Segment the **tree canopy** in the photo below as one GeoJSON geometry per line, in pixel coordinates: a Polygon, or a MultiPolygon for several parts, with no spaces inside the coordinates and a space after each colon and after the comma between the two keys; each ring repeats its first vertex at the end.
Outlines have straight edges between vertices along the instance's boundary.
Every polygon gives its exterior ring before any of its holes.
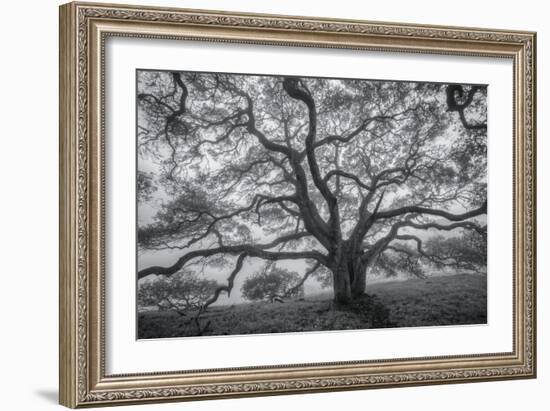
{"type": "Polygon", "coordinates": [[[230,293],[246,259],[257,259],[271,264],[284,260],[305,260],[307,269],[300,275],[309,276],[320,270],[330,273],[336,302],[345,303],[364,293],[367,271],[409,260],[411,271],[419,258],[435,264],[464,267],[468,259],[477,259],[468,267],[483,265],[483,257],[469,255],[466,245],[460,251],[461,238],[471,238],[471,244],[486,242],[487,181],[486,176],[487,90],[485,86],[386,81],[222,74],[216,73],[138,71],[138,247],[143,251],[177,250],[180,256],[173,262],[140,268],[137,279],[153,274],[171,276],[198,261],[227,271],[227,281],[213,292],[214,301],[222,293],[230,293]]]}

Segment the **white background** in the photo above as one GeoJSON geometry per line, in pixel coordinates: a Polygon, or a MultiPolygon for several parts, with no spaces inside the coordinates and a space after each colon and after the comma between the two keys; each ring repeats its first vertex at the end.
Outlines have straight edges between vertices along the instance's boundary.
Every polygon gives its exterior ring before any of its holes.
{"type": "MultiPolygon", "coordinates": [[[[2,53],[0,99],[1,138],[0,159],[2,190],[0,219],[2,260],[3,264],[0,303],[0,385],[2,410],[36,410],[61,409],[57,404],[57,254],[57,161],[57,63],[57,9],[58,1],[41,1],[4,3],[1,30],[2,53]]],[[[359,2],[351,0],[340,0],[336,2],[226,0],[222,3],[213,0],[171,1],[154,0],[156,5],[219,9],[376,20],[536,30],[539,36],[538,58],[539,132],[539,218],[539,378],[534,380],[484,383],[308,395],[214,401],[180,404],[148,405],[126,409],[222,410],[331,409],[338,407],[388,409],[456,410],[489,408],[503,410],[521,409],[540,410],[547,408],[550,364],[548,341],[550,304],[550,282],[545,274],[550,261],[544,248],[549,236],[543,231],[550,223],[550,193],[543,184],[550,175],[550,164],[543,158],[550,148],[544,137],[550,133],[548,119],[543,114],[550,110],[550,104],[544,100],[548,92],[549,49],[547,42],[550,34],[544,2],[484,2],[464,0],[450,8],[440,2],[414,1],[359,2]]]]}

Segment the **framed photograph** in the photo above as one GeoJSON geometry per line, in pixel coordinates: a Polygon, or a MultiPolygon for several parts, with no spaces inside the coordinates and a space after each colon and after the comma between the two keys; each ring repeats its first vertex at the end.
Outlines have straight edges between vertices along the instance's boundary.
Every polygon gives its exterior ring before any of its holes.
{"type": "Polygon", "coordinates": [[[60,403],[71,408],[138,403],[527,378],[536,377],[535,259],[535,32],[496,30],[83,3],[70,3],[60,7],[60,403]]]}

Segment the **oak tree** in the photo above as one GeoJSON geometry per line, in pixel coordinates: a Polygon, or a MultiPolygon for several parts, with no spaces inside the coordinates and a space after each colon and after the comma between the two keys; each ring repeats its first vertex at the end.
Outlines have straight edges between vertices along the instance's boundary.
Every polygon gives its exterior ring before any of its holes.
{"type": "Polygon", "coordinates": [[[487,203],[486,176],[487,88],[482,86],[405,82],[222,74],[216,73],[138,71],[138,197],[140,213],[155,214],[150,220],[140,219],[138,230],[138,248],[152,252],[171,250],[179,256],[166,264],[141,267],[138,280],[152,274],[171,277],[193,264],[213,265],[227,271],[227,281],[217,286],[207,304],[212,304],[222,293],[229,294],[247,259],[271,263],[304,260],[304,278],[321,269],[330,274],[336,304],[348,304],[365,293],[367,272],[407,251],[412,262],[431,252],[433,261],[444,258],[450,247],[435,247],[432,239],[440,233],[456,237],[485,230],[487,203]]]}

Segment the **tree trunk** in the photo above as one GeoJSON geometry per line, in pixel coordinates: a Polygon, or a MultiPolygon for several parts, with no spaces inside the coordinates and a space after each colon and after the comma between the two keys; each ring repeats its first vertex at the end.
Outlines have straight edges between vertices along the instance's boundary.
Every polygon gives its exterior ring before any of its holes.
{"type": "Polygon", "coordinates": [[[360,261],[360,256],[348,255],[341,258],[338,263],[333,266],[334,301],[335,303],[344,305],[349,304],[364,294],[366,283],[366,273],[364,265],[360,261]]]}
{"type": "Polygon", "coordinates": [[[363,296],[365,294],[366,282],[366,271],[364,267],[360,267],[360,269],[356,270],[355,273],[354,277],[354,281],[352,284],[352,296],[355,298],[363,296]]]}
{"type": "Polygon", "coordinates": [[[333,274],[334,302],[340,305],[346,305],[352,302],[351,282],[349,273],[346,266],[340,265],[333,270],[333,274]]]}

